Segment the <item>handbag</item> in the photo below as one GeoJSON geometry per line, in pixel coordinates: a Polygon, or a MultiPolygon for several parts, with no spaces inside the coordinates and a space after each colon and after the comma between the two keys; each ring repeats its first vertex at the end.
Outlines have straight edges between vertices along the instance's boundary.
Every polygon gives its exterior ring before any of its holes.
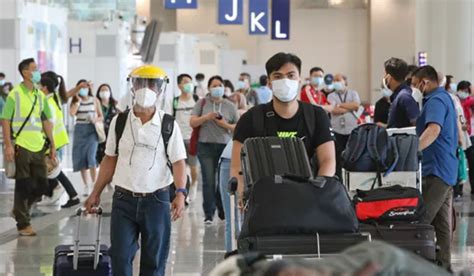
{"type": "MultiPolygon", "coordinates": [[[[201,126],[198,127],[194,128],[193,128],[190,140],[189,153],[190,155],[195,156],[197,155],[197,148],[199,137],[200,130],[201,126]]],[[[201,109],[199,117],[200,116],[202,116],[203,110],[203,108],[206,102],[206,99],[203,99],[200,106],[201,109]]]]}
{"type": "MultiPolygon", "coordinates": [[[[37,100],[38,96],[36,95],[30,111],[22,125],[16,134],[14,134],[12,125],[13,119],[13,114],[10,123],[11,142],[15,151],[16,147],[16,139],[21,133],[27,123],[30,119],[35,107],[37,100]]],[[[5,154],[3,154],[4,158],[4,168],[6,177],[10,179],[15,179],[16,173],[16,167],[15,160],[11,161],[7,161],[6,158],[5,154]]]]}
{"type": "Polygon", "coordinates": [[[420,217],[424,214],[425,210],[422,196],[419,190],[411,187],[403,187],[399,185],[395,185],[393,186],[374,189],[367,191],[357,190],[353,200],[357,218],[362,222],[413,222],[418,221],[420,217]]]}
{"type": "Polygon", "coordinates": [[[467,181],[468,180],[467,161],[465,153],[460,146],[457,151],[458,161],[458,182],[463,183],[467,181]]]}
{"type": "Polygon", "coordinates": [[[98,141],[99,143],[103,143],[106,142],[106,135],[104,125],[105,124],[101,121],[95,123],[95,129],[98,137],[98,141]]]}

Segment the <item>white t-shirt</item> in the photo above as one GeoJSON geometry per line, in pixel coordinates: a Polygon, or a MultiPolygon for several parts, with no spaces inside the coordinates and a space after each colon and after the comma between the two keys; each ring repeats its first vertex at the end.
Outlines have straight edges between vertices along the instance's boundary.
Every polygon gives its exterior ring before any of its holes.
{"type": "MultiPolygon", "coordinates": [[[[170,185],[173,181],[173,177],[170,170],[167,166],[167,160],[163,141],[161,133],[161,125],[162,119],[165,113],[161,110],[157,110],[153,118],[149,122],[142,124],[141,120],[135,116],[133,112],[129,113],[123,133],[119,143],[119,153],[116,168],[112,182],[113,184],[134,192],[141,193],[150,193],[170,185]]],[[[175,121],[173,132],[170,138],[167,150],[171,163],[186,159],[187,156],[180,129],[175,121]]],[[[117,156],[116,151],[116,135],[115,131],[110,131],[107,138],[105,154],[109,156],[117,156]]],[[[111,121],[110,130],[115,130],[117,116],[111,121]]]]}
{"type": "Polygon", "coordinates": [[[178,103],[176,107],[176,113],[175,117],[178,124],[181,130],[182,135],[184,140],[190,140],[192,132],[192,129],[190,125],[190,120],[192,111],[196,103],[192,96],[188,100],[184,101],[180,99],[179,98],[178,103]]]}

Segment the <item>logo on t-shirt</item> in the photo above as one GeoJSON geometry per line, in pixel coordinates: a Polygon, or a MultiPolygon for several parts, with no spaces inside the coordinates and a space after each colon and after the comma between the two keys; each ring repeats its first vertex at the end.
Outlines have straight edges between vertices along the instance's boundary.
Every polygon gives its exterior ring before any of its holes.
{"type": "Polygon", "coordinates": [[[297,138],[297,136],[298,132],[296,131],[278,131],[277,134],[278,137],[281,138],[297,138]]]}

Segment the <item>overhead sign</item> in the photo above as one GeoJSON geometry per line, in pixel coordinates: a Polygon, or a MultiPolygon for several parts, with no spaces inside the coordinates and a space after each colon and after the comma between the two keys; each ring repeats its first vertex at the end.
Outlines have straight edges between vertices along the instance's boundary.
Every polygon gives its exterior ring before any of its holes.
{"type": "Polygon", "coordinates": [[[230,24],[243,24],[243,0],[219,0],[218,19],[218,23],[227,25],[230,24]]]}
{"type": "Polygon", "coordinates": [[[257,35],[264,34],[268,34],[268,0],[249,0],[249,34],[257,35]]]}
{"type": "Polygon", "coordinates": [[[290,36],[290,0],[273,0],[272,3],[272,40],[289,40],[290,36]]]}
{"type": "Polygon", "coordinates": [[[165,0],[164,3],[165,9],[197,9],[197,1],[199,0],[165,0]]]}
{"type": "Polygon", "coordinates": [[[427,52],[419,52],[418,55],[418,63],[420,67],[423,66],[427,65],[428,63],[428,59],[427,61],[428,57],[427,52]]]}

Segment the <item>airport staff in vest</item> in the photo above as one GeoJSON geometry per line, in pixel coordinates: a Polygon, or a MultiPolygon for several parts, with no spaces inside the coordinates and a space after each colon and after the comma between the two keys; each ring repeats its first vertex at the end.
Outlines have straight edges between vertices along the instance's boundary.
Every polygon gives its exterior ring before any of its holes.
{"type": "Polygon", "coordinates": [[[36,235],[30,224],[30,209],[33,204],[40,199],[46,191],[48,186],[46,165],[44,159],[46,148],[45,133],[49,142],[50,158],[56,159],[56,150],[52,132],[53,125],[49,120],[52,116],[46,97],[37,87],[41,77],[34,59],[30,58],[20,62],[18,69],[23,78],[23,82],[14,88],[8,96],[2,116],[5,149],[4,153],[7,162],[15,162],[16,169],[15,178],[14,204],[12,214],[17,222],[17,228],[21,236],[32,236],[36,235]]]}

